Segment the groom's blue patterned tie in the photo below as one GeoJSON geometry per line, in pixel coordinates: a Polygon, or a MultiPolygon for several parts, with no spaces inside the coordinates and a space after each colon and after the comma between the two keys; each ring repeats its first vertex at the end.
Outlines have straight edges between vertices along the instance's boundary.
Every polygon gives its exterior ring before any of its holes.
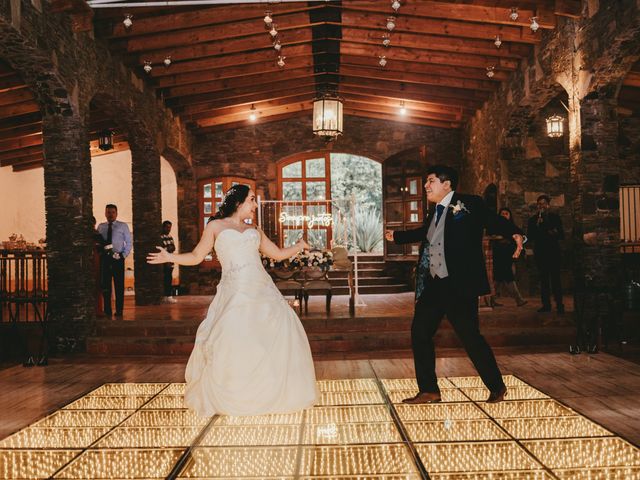
{"type": "Polygon", "coordinates": [[[423,293],[424,289],[425,277],[429,271],[429,252],[428,241],[425,241],[425,243],[416,272],[416,289],[415,300],[417,301],[423,293]]]}
{"type": "Polygon", "coordinates": [[[445,208],[444,205],[438,204],[436,206],[436,226],[437,226],[440,219],[445,208]]]}

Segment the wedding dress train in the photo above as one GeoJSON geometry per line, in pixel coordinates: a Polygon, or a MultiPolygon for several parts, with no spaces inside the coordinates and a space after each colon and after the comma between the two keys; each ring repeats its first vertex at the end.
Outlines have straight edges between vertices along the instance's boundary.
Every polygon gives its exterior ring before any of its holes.
{"type": "Polygon", "coordinates": [[[251,415],[291,412],[313,406],[316,400],[315,372],[308,340],[300,320],[276,287],[261,263],[259,251],[260,233],[253,228],[242,232],[227,228],[218,234],[214,247],[222,267],[222,277],[206,316],[197,331],[194,349],[187,364],[185,401],[188,407],[203,415],[223,414],[234,415],[251,415]]]}

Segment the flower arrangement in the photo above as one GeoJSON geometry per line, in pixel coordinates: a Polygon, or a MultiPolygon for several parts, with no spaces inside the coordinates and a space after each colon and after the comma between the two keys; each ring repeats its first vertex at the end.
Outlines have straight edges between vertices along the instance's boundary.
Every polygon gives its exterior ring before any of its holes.
{"type": "Polygon", "coordinates": [[[267,268],[287,270],[296,270],[307,267],[308,268],[312,268],[316,267],[322,270],[329,270],[329,269],[333,263],[333,255],[331,251],[323,251],[316,250],[312,251],[303,251],[287,259],[280,261],[276,261],[264,255],[261,256],[263,265],[267,268]]]}

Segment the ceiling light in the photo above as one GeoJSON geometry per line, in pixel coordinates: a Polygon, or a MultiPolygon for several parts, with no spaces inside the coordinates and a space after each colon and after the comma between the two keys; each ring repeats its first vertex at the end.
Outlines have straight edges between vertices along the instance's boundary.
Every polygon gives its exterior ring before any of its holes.
{"type": "Polygon", "coordinates": [[[170,66],[172,62],[171,57],[172,56],[168,55],[164,58],[163,63],[166,66],[164,67],[168,67],[170,66]]]}
{"type": "Polygon", "coordinates": [[[276,39],[273,44],[273,48],[277,51],[279,52],[280,51],[282,47],[281,43],[279,39],[276,39]]]}
{"type": "Polygon", "coordinates": [[[125,18],[123,21],[124,28],[128,30],[133,24],[132,19],[133,15],[129,14],[125,14],[125,18]]]}
{"type": "Polygon", "coordinates": [[[495,66],[489,66],[487,67],[486,68],[486,74],[488,78],[493,78],[495,74],[494,69],[495,71],[495,66]]]}
{"type": "Polygon", "coordinates": [[[383,37],[382,45],[385,47],[389,47],[391,43],[391,42],[390,38],[388,34],[384,34],[383,37]]]}
{"type": "Polygon", "coordinates": [[[286,57],[280,55],[279,57],[278,55],[277,63],[276,61],[278,67],[283,68],[285,65],[285,61],[284,61],[286,57]]]}
{"type": "Polygon", "coordinates": [[[143,69],[148,74],[150,73],[153,67],[152,66],[152,62],[145,59],[143,69]]]}
{"type": "Polygon", "coordinates": [[[390,31],[393,31],[396,26],[396,17],[392,16],[391,16],[387,18],[386,28],[390,31]]]}
{"type": "Polygon", "coordinates": [[[252,104],[250,110],[249,120],[252,122],[255,122],[257,118],[257,116],[255,112],[256,110],[254,104],[252,104]]]}
{"type": "Polygon", "coordinates": [[[315,99],[313,105],[313,133],[328,142],[334,139],[343,132],[343,100],[335,94],[329,93],[315,99]]]}
{"type": "Polygon", "coordinates": [[[401,101],[400,103],[400,107],[399,111],[400,115],[406,115],[407,111],[405,107],[404,101],[401,101]]]}
{"type": "Polygon", "coordinates": [[[276,37],[278,33],[275,24],[272,24],[271,27],[270,31],[269,29],[269,33],[272,37],[276,37]]]}
{"type": "Polygon", "coordinates": [[[500,46],[501,48],[502,42],[500,35],[497,35],[495,38],[494,44],[499,50],[500,46]]]}
{"type": "Polygon", "coordinates": [[[509,15],[510,20],[516,22],[519,16],[517,7],[511,7],[511,11],[509,15]]]}
{"type": "Polygon", "coordinates": [[[269,27],[270,27],[273,21],[272,16],[271,17],[272,13],[271,11],[266,11],[265,13],[264,22],[268,28],[269,27]]]}
{"type": "Polygon", "coordinates": [[[537,21],[537,17],[532,17],[531,20],[530,28],[533,33],[535,33],[540,27],[540,26],[537,21]]]}
{"type": "Polygon", "coordinates": [[[554,115],[546,119],[547,131],[547,135],[552,138],[557,138],[563,136],[563,125],[564,119],[558,115],[554,115]]]}
{"type": "Polygon", "coordinates": [[[397,12],[398,10],[401,6],[401,2],[398,0],[392,0],[391,3],[391,7],[397,12]]]}
{"type": "Polygon", "coordinates": [[[386,57],[384,55],[379,57],[379,64],[381,67],[385,67],[387,63],[386,57]]]}

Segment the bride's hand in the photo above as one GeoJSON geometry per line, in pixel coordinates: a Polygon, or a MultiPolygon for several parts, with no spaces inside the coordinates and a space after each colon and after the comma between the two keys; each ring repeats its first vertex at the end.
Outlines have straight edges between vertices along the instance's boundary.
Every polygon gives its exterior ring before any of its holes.
{"type": "Polygon", "coordinates": [[[169,258],[169,254],[165,248],[159,246],[155,247],[160,251],[158,252],[152,252],[147,255],[147,263],[152,264],[159,264],[166,263],[170,262],[169,258]]]}
{"type": "Polygon", "coordinates": [[[311,248],[309,244],[303,239],[302,238],[297,242],[297,246],[303,250],[310,250],[311,248]]]}

